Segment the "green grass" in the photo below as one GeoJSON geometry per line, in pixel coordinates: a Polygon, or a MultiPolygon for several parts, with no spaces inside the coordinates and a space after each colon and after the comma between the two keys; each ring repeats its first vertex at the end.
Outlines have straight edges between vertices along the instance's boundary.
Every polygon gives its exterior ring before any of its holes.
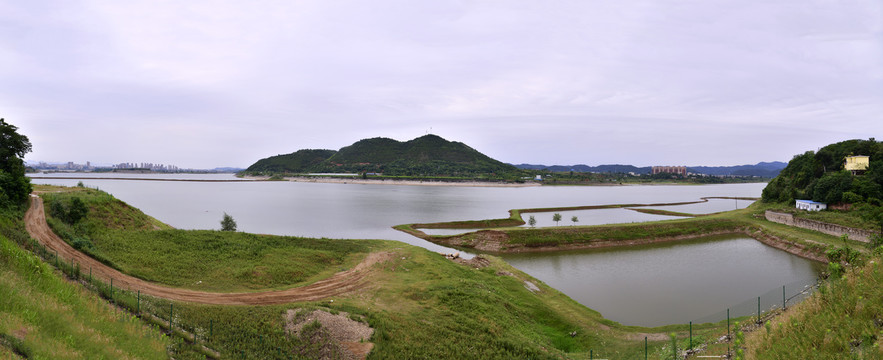
{"type": "Polygon", "coordinates": [[[89,212],[85,219],[72,226],[47,214],[47,220],[55,232],[75,247],[78,241],[86,238],[89,245],[81,250],[117,269],[139,278],[172,286],[209,291],[233,292],[288,287],[310,283],[356,264],[377,242],[360,240],[336,240],[256,235],[247,233],[200,230],[176,230],[159,223],[150,217],[105,193],[94,190],[83,190],[70,193],[43,194],[47,210],[56,201],[68,202],[74,197],[80,197],[89,207],[89,212]]]}
{"type": "Polygon", "coordinates": [[[772,329],[767,333],[761,329],[747,338],[748,358],[769,359],[783,359],[787,358],[800,359],[883,359],[883,301],[883,270],[880,265],[883,260],[879,255],[882,250],[865,266],[849,270],[843,279],[834,281],[824,285],[811,297],[790,310],[791,314],[772,321],[772,329]]]}
{"type": "Polygon", "coordinates": [[[174,286],[201,290],[231,292],[296,286],[312,282],[353,266],[360,261],[376,242],[369,241],[314,239],[258,235],[243,233],[197,230],[128,231],[115,230],[96,236],[93,240],[97,248],[122,271],[146,280],[174,286]]]}
{"type": "Polygon", "coordinates": [[[639,239],[647,239],[683,236],[697,236],[711,233],[735,231],[744,224],[739,222],[725,219],[706,220],[702,218],[649,223],[640,223],[617,225],[607,225],[580,227],[565,227],[526,229],[509,229],[505,230],[509,237],[508,245],[523,245],[528,247],[547,246],[555,246],[582,243],[589,243],[601,241],[621,241],[639,239]]]}
{"type": "MultiPolygon", "coordinates": [[[[591,349],[597,359],[602,354],[610,358],[635,358],[643,354],[643,339],[631,339],[628,334],[649,329],[622,326],[603,319],[598,313],[586,308],[553,289],[513,268],[498,258],[492,258],[491,266],[478,270],[454,263],[424,249],[389,242],[387,250],[396,252],[392,260],[378,265],[379,271],[372,276],[375,285],[360,292],[324,301],[272,306],[220,306],[174,303],[175,324],[197,334],[225,357],[238,357],[242,352],[253,358],[285,358],[280,354],[293,354],[309,358],[314,354],[302,339],[285,335],[283,328],[283,315],[287,309],[325,309],[331,312],[344,311],[364,317],[376,332],[370,341],[376,343],[369,359],[430,358],[453,359],[571,358],[587,359],[591,349]],[[541,290],[534,294],[525,288],[524,280],[533,281],[541,290]],[[568,335],[575,330],[575,338],[568,335]]],[[[170,301],[150,298],[148,307],[161,316],[168,314],[170,301]]],[[[661,330],[685,334],[686,326],[669,326],[661,330]]],[[[650,341],[651,355],[666,343],[650,341]]],[[[706,328],[706,332],[720,333],[720,327],[706,328]]]]}
{"type": "Polygon", "coordinates": [[[30,358],[41,359],[77,359],[118,358],[167,359],[166,349],[170,344],[169,339],[153,328],[146,326],[135,318],[112,308],[99,298],[75,284],[65,281],[51,268],[34,255],[23,250],[9,238],[10,234],[19,239],[26,238],[21,221],[4,215],[0,219],[0,295],[0,348],[30,358]]]}

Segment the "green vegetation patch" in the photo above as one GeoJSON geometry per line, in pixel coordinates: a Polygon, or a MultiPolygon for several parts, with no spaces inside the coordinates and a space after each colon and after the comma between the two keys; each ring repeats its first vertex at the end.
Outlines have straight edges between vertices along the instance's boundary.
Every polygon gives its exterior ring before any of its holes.
{"type": "MultiPolygon", "coordinates": [[[[137,319],[114,310],[97,297],[76,285],[63,280],[37,257],[23,250],[4,235],[0,235],[0,315],[0,347],[8,347],[13,353],[29,358],[61,359],[68,358],[118,358],[167,359],[166,349],[170,341],[158,331],[144,325],[137,319]]],[[[0,226],[5,232],[25,232],[20,221],[3,217],[0,226]]]]}
{"type": "Polygon", "coordinates": [[[353,266],[360,261],[365,253],[369,252],[374,242],[366,240],[337,240],[259,235],[244,233],[200,230],[124,231],[120,230],[102,233],[94,239],[95,245],[103,255],[122,271],[144,279],[174,286],[210,291],[242,291],[295,286],[312,282],[353,266]]]}
{"type": "Polygon", "coordinates": [[[449,141],[434,135],[427,135],[405,142],[401,142],[387,138],[378,138],[364,139],[336,151],[330,150],[300,150],[294,153],[261,159],[244,171],[249,174],[298,173],[381,173],[387,176],[423,177],[428,176],[458,177],[482,175],[521,174],[517,168],[493,159],[462,143],[449,141]]]}
{"type": "Polygon", "coordinates": [[[774,319],[771,329],[756,335],[747,345],[754,358],[763,359],[796,358],[805,359],[833,359],[837,358],[864,359],[883,359],[883,301],[883,270],[880,265],[883,260],[879,255],[882,249],[865,267],[850,268],[843,279],[823,284],[812,297],[791,310],[794,314],[783,319],[774,319]]]}
{"type": "Polygon", "coordinates": [[[617,225],[606,225],[582,227],[563,227],[528,229],[507,229],[508,243],[533,247],[595,242],[602,241],[620,241],[640,239],[668,238],[682,236],[690,236],[717,233],[727,231],[737,231],[744,223],[728,219],[687,219],[690,221],[678,220],[660,222],[617,225]]]}
{"type": "Polygon", "coordinates": [[[376,242],[361,240],[336,240],[273,236],[205,230],[178,230],[172,229],[108,194],[97,190],[76,188],[76,191],[43,194],[48,222],[54,231],[74,247],[111,266],[136,277],[173,286],[209,291],[243,291],[294,286],[312,282],[354,265],[376,242]],[[62,208],[61,213],[69,212],[78,201],[86,204],[88,211],[82,218],[74,222],[53,209],[62,208]]]}

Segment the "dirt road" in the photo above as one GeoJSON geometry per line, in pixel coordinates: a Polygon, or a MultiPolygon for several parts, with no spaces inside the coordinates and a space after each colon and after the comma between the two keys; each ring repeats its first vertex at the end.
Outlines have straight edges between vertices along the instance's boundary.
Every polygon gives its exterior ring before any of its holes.
{"type": "Polygon", "coordinates": [[[26,228],[31,236],[49,249],[57,252],[61,261],[70,262],[71,258],[82,270],[91,268],[92,276],[107,282],[112,278],[115,287],[133,291],[140,290],[142,294],[174,300],[210,304],[268,305],[302,301],[312,301],[348,293],[366,286],[368,282],[366,278],[373,264],[391,259],[392,254],[381,252],[368,254],[364,260],[352,269],[336,273],[330,277],[309,285],[285,290],[249,293],[212,293],[164,286],[127,275],[100,262],[74,249],[52,231],[46,221],[43,202],[38,196],[32,194],[30,207],[25,215],[26,228]]]}

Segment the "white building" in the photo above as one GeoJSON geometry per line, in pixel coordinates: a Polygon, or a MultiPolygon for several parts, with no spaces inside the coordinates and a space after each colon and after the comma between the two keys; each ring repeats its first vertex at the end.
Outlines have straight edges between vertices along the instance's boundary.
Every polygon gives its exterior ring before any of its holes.
{"type": "Polygon", "coordinates": [[[796,200],[796,208],[798,209],[810,211],[818,211],[825,210],[827,206],[825,203],[817,202],[809,200],[796,200]]]}

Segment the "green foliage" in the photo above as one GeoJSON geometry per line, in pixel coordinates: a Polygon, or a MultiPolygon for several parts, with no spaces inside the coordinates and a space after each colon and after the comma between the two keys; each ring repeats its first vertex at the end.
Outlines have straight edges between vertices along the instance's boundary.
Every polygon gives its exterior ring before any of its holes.
{"type": "Polygon", "coordinates": [[[574,228],[567,227],[561,228],[511,229],[504,230],[509,238],[508,244],[517,244],[532,247],[555,246],[564,244],[587,243],[602,241],[622,241],[626,240],[659,238],[716,233],[730,230],[735,231],[746,224],[740,222],[726,219],[688,219],[689,221],[678,220],[654,223],[623,224],[594,226],[574,228]]]}
{"type": "Polygon", "coordinates": [[[337,152],[333,150],[315,149],[304,149],[291,154],[272,156],[258,161],[247,168],[244,172],[251,173],[306,173],[326,160],[337,152]]]}
{"type": "Polygon", "coordinates": [[[534,227],[535,226],[537,222],[534,216],[532,215],[529,216],[528,224],[532,227],[534,227]]]}
{"type": "Polygon", "coordinates": [[[871,236],[869,240],[870,240],[868,245],[871,250],[879,248],[883,245],[883,235],[879,234],[875,234],[871,236]]]}
{"type": "Polygon", "coordinates": [[[368,173],[382,173],[387,176],[474,176],[479,175],[521,173],[515,167],[490,158],[462,143],[449,141],[434,135],[427,135],[407,142],[401,142],[386,138],[374,138],[361,140],[338,151],[328,150],[301,150],[291,154],[276,156],[260,160],[247,169],[245,173],[271,173],[275,172],[294,173],[359,173],[366,177],[368,173]]]}
{"type": "Polygon", "coordinates": [[[744,351],[743,347],[745,344],[744,332],[743,332],[739,322],[738,321],[734,323],[734,327],[736,330],[733,343],[734,347],[733,351],[734,353],[733,359],[740,360],[744,359],[744,351]]]}
{"type": "Polygon", "coordinates": [[[32,146],[27,137],[18,133],[16,126],[6,123],[4,119],[0,117],[0,208],[12,207],[23,208],[27,201],[28,195],[32,190],[29,178],[25,176],[26,170],[22,159],[25,154],[31,151],[32,146]]]}
{"type": "Polygon", "coordinates": [[[859,203],[863,201],[863,197],[851,191],[846,191],[842,193],[842,195],[841,202],[849,204],[854,204],[859,203]]]}
{"type": "Polygon", "coordinates": [[[827,173],[817,180],[813,188],[812,195],[812,200],[814,201],[832,204],[841,202],[843,193],[849,191],[852,185],[852,180],[853,176],[848,171],[842,170],[837,172],[827,173]]]}
{"type": "Polygon", "coordinates": [[[225,212],[221,221],[221,231],[236,231],[237,225],[233,217],[225,212]]]}
{"type": "Polygon", "coordinates": [[[795,156],[776,178],[771,181],[763,191],[763,200],[767,202],[786,202],[791,203],[795,200],[811,198],[816,201],[831,203],[846,202],[851,203],[870,198],[883,199],[883,144],[872,138],[868,140],[849,140],[825,146],[815,153],[811,151],[795,156]],[[865,175],[853,176],[843,169],[844,158],[852,155],[868,155],[870,159],[869,167],[865,175]],[[850,193],[847,200],[843,200],[844,193],[850,193]]]}
{"type": "Polygon", "coordinates": [[[557,226],[559,221],[561,221],[562,217],[563,216],[559,213],[555,213],[554,212],[552,220],[556,222],[556,226],[557,226]]]}
{"type": "Polygon", "coordinates": [[[579,220],[577,216],[572,216],[571,220],[574,224],[578,223],[579,220]]]}

